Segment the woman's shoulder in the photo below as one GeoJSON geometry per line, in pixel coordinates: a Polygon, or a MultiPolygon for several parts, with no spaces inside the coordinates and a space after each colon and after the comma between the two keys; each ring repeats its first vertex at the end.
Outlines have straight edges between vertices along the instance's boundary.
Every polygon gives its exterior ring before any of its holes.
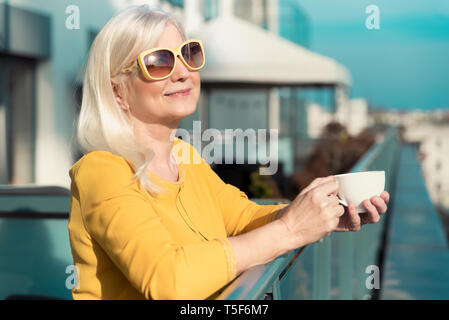
{"type": "Polygon", "coordinates": [[[82,180],[92,180],[101,179],[101,181],[106,182],[110,180],[115,180],[123,178],[132,178],[134,174],[132,169],[126,159],[107,151],[97,150],[99,151],[93,151],[86,154],[73,165],[69,172],[71,179],[82,180]]]}

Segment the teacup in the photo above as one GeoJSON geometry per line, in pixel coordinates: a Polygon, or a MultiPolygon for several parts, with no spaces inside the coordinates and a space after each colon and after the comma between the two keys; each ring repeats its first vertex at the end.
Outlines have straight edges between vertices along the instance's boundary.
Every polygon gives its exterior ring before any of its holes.
{"type": "Polygon", "coordinates": [[[349,202],[355,205],[358,213],[367,212],[362,202],[376,195],[379,196],[383,191],[385,187],[385,171],[367,171],[363,172],[359,172],[336,175],[334,176],[337,180],[339,184],[339,191],[338,195],[340,203],[347,207],[349,202]]]}

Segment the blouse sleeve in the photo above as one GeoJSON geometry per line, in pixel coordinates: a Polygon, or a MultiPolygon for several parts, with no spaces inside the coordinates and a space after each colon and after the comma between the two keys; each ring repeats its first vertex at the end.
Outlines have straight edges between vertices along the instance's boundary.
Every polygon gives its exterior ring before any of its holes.
{"type": "Polygon", "coordinates": [[[228,236],[235,236],[253,230],[271,222],[276,219],[276,215],[280,209],[284,208],[288,204],[268,205],[260,205],[248,199],[247,195],[235,186],[225,183],[203,159],[203,166],[207,172],[206,175],[208,177],[210,186],[216,191],[217,199],[221,209],[228,236]]]}
{"type": "Polygon", "coordinates": [[[84,159],[81,167],[71,174],[80,193],[83,217],[85,227],[92,237],[99,244],[134,287],[148,299],[204,299],[220,289],[235,277],[234,271],[228,267],[234,263],[229,258],[230,243],[224,238],[195,244],[181,245],[175,241],[154,210],[151,203],[139,189],[135,183],[128,183],[133,176],[126,161],[122,157],[104,153],[101,157],[93,156],[84,159]]]}

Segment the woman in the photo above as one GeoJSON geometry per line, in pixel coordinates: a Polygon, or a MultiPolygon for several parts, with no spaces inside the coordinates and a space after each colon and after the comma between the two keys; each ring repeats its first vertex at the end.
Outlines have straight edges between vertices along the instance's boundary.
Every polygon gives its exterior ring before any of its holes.
{"type": "Polygon", "coordinates": [[[285,252],[316,241],[333,231],[359,230],[361,224],[378,222],[379,215],[386,211],[387,193],[366,201],[368,212],[364,222],[351,206],[345,214],[336,196],[338,185],[333,177],[317,179],[309,186],[289,205],[258,205],[252,202],[238,189],[222,181],[203,160],[197,163],[191,161],[192,156],[200,157],[192,145],[172,138],[181,118],[194,113],[200,92],[200,79],[198,71],[204,64],[204,54],[200,40],[188,41],[179,23],[165,13],[153,11],[145,7],[133,7],[112,18],[97,36],[90,51],[84,83],[83,98],[77,131],[78,140],[86,155],[70,169],[72,195],[69,230],[73,258],[79,272],[79,281],[73,292],[74,299],[200,299],[213,298],[235,277],[252,266],[269,262],[285,252]]]}

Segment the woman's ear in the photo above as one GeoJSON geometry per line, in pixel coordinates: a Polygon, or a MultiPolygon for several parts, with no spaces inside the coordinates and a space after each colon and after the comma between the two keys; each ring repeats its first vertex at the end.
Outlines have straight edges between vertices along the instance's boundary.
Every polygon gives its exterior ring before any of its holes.
{"type": "Polygon", "coordinates": [[[124,98],[123,93],[120,86],[117,84],[111,81],[111,86],[112,84],[113,91],[116,101],[120,107],[121,108],[125,111],[129,111],[129,107],[124,98]]]}

